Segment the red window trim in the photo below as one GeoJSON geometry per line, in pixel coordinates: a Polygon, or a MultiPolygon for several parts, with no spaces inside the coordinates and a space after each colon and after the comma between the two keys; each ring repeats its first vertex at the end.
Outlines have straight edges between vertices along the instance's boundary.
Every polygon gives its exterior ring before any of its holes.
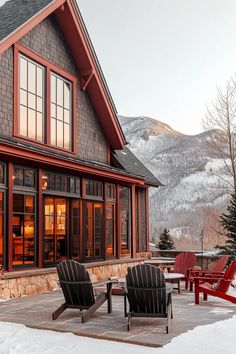
{"type": "Polygon", "coordinates": [[[16,42],[14,45],[14,114],[13,135],[17,140],[26,141],[36,145],[45,147],[46,144],[47,149],[53,150],[60,151],[69,155],[76,155],[77,150],[76,137],[76,120],[77,82],[77,78],[63,69],[60,68],[34,52],[16,42]],[[46,98],[45,96],[46,108],[45,110],[46,126],[45,143],[36,141],[36,140],[25,137],[19,135],[18,122],[18,98],[19,94],[18,90],[19,76],[19,55],[22,54],[37,62],[39,64],[45,67],[46,75],[45,80],[46,98]],[[58,147],[50,145],[50,73],[53,72],[68,80],[72,82],[72,93],[73,97],[72,116],[72,149],[71,151],[58,147]]]}

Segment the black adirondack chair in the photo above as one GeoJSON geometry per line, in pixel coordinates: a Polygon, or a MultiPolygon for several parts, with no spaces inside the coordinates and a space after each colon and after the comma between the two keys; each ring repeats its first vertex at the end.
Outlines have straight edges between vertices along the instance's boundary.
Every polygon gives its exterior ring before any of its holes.
{"type": "Polygon", "coordinates": [[[172,309],[172,301],[171,292],[174,287],[170,284],[166,284],[164,277],[159,268],[146,264],[128,267],[128,273],[126,277],[125,311],[125,315],[128,316],[128,321],[127,330],[131,330],[131,321],[132,317],[152,317],[165,318],[167,319],[166,326],[166,333],[168,333],[170,328],[170,318],[173,318],[172,309]],[[127,306],[126,295],[129,303],[129,310],[127,313],[127,306]]]}
{"type": "Polygon", "coordinates": [[[75,261],[71,260],[65,260],[58,264],[57,269],[58,274],[59,278],[59,283],[64,295],[65,301],[57,310],[53,312],[52,317],[54,321],[68,308],[83,310],[81,313],[82,323],[85,323],[94,312],[107,300],[108,304],[108,313],[112,312],[111,290],[112,286],[112,282],[110,281],[99,283],[92,283],[88,272],[83,265],[75,261]],[[95,291],[96,287],[100,287],[106,285],[106,291],[100,292],[98,296],[95,296],[95,291]]]}

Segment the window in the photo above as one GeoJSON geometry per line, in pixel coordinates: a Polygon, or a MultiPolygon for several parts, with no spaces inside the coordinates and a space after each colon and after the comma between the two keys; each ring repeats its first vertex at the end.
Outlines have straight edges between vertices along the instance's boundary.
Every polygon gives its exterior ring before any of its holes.
{"type": "Polygon", "coordinates": [[[103,183],[101,182],[90,180],[86,180],[86,196],[89,197],[94,197],[98,199],[102,199],[103,197],[103,183]]]}
{"type": "Polygon", "coordinates": [[[41,66],[35,62],[24,56],[20,55],[19,66],[19,135],[41,142],[45,141],[44,140],[44,119],[45,113],[44,104],[45,90],[44,83],[45,69],[41,66]]]}
{"type": "Polygon", "coordinates": [[[80,245],[81,227],[82,217],[81,212],[82,214],[81,201],[79,200],[72,200],[71,203],[71,229],[70,233],[71,237],[71,255],[72,259],[74,259],[78,260],[80,255],[80,245]]]}
{"type": "Polygon", "coordinates": [[[115,204],[107,204],[106,207],[106,255],[109,256],[115,256],[115,204]]]}
{"type": "Polygon", "coordinates": [[[71,149],[71,143],[72,121],[72,109],[71,105],[72,101],[72,84],[68,81],[61,77],[51,72],[51,81],[50,83],[51,91],[50,128],[51,139],[50,141],[51,145],[69,150],[71,149]]]}
{"type": "Polygon", "coordinates": [[[102,256],[102,250],[103,228],[103,205],[100,203],[90,202],[86,202],[86,208],[85,223],[86,227],[85,238],[85,254],[86,258],[94,257],[101,258],[102,256]]]}
{"type": "Polygon", "coordinates": [[[66,199],[62,198],[45,197],[44,202],[44,255],[46,263],[59,261],[67,258],[67,224],[66,226],[67,218],[67,206],[66,199]]]}
{"type": "Polygon", "coordinates": [[[5,183],[5,166],[4,164],[0,162],[0,186],[1,184],[4,185],[5,183]]]}
{"type": "Polygon", "coordinates": [[[130,188],[125,187],[121,186],[123,187],[120,187],[120,215],[121,221],[120,219],[121,245],[121,254],[123,255],[130,254],[131,248],[131,217],[130,204],[131,206],[130,199],[130,195],[131,193],[130,188]]]}
{"type": "Polygon", "coordinates": [[[13,179],[14,181],[14,187],[21,187],[25,188],[34,189],[36,188],[36,171],[32,169],[15,166],[14,169],[13,179]]]}
{"type": "Polygon", "coordinates": [[[43,172],[42,181],[42,187],[44,191],[53,192],[60,192],[64,194],[71,194],[80,195],[80,178],[71,176],[61,175],[52,172],[46,171],[43,172]]]}
{"type": "Polygon", "coordinates": [[[35,196],[26,194],[28,195],[14,193],[13,196],[13,265],[30,265],[35,264],[35,196]]]}
{"type": "Polygon", "coordinates": [[[116,199],[116,186],[113,184],[109,184],[111,183],[107,184],[106,185],[106,196],[109,201],[115,201],[116,199]]]}

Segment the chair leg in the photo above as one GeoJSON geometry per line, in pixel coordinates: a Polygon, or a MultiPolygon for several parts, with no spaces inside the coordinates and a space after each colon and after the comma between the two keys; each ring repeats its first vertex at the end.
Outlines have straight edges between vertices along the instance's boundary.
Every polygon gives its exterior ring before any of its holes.
{"type": "Polygon", "coordinates": [[[167,314],[167,318],[166,333],[168,334],[170,330],[170,321],[172,314],[172,307],[171,305],[172,304],[168,305],[167,314]]]}
{"type": "Polygon", "coordinates": [[[190,281],[190,292],[193,292],[193,283],[194,282],[190,281]]]}
{"type": "Polygon", "coordinates": [[[180,289],[180,279],[178,279],[178,284],[177,282],[178,286],[178,292],[180,295],[181,290],[180,289]]]}
{"type": "Polygon", "coordinates": [[[203,298],[205,302],[207,299],[207,293],[203,293],[203,298]]]}
{"type": "Polygon", "coordinates": [[[124,316],[127,317],[128,317],[127,306],[127,294],[125,291],[124,296],[124,316]]]}
{"type": "Polygon", "coordinates": [[[111,282],[107,284],[107,298],[108,304],[107,302],[108,309],[108,313],[112,313],[112,282],[111,282]]]}
{"type": "Polygon", "coordinates": [[[187,291],[188,287],[188,278],[185,282],[185,288],[187,291]]]}
{"type": "Polygon", "coordinates": [[[106,300],[107,299],[106,294],[100,294],[95,303],[87,310],[85,312],[82,316],[82,323],[88,322],[87,321],[96,310],[103,304],[106,300]]]}
{"type": "Polygon", "coordinates": [[[65,311],[67,307],[65,303],[61,305],[57,310],[52,313],[52,319],[55,320],[65,311]]]}
{"type": "Polygon", "coordinates": [[[194,290],[195,288],[195,304],[199,304],[199,280],[195,279],[194,290]]]}
{"type": "Polygon", "coordinates": [[[131,323],[132,317],[130,311],[128,314],[128,319],[127,330],[130,331],[131,329],[131,323]]]}

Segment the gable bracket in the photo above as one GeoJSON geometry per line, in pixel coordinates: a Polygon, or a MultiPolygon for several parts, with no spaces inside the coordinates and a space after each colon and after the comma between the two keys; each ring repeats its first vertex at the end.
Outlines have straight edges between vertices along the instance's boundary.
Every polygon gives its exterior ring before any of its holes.
{"type": "Polygon", "coordinates": [[[90,69],[90,70],[83,71],[81,74],[81,80],[80,87],[82,91],[85,91],[92,78],[94,75],[94,71],[90,69]]]}

